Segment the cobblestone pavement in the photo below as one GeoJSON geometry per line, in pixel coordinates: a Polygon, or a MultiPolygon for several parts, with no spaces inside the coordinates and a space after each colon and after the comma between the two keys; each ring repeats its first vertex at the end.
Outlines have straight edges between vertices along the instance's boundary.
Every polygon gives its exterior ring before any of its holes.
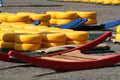
{"type": "MultiPolygon", "coordinates": [[[[9,63],[0,61],[0,80],[120,80],[120,65],[119,63],[113,66],[96,69],[82,70],[73,71],[65,72],[56,71],[51,69],[42,68],[33,66],[29,64],[27,64],[9,63]]],[[[3,0],[3,4],[4,6],[0,8],[1,11],[12,12],[27,11],[40,13],[44,13],[47,11],[59,10],[64,11],[70,10],[89,11],[96,11],[98,15],[97,20],[98,18],[98,23],[103,23],[117,19],[119,19],[120,17],[120,9],[119,11],[120,6],[116,5],[115,6],[111,5],[107,5],[91,4],[83,3],[65,2],[58,2],[42,0],[3,0]]],[[[111,48],[113,50],[117,53],[119,53],[120,51],[119,46],[120,48],[120,45],[119,44],[107,43],[111,48]]],[[[115,28],[111,28],[114,30],[115,30],[115,28]]],[[[105,53],[103,55],[107,54],[109,53],[105,53]]],[[[114,54],[116,53],[112,53],[110,54],[114,54]]],[[[97,32],[96,30],[95,32],[97,32]]],[[[100,53],[99,55],[101,55],[100,53]]]]}

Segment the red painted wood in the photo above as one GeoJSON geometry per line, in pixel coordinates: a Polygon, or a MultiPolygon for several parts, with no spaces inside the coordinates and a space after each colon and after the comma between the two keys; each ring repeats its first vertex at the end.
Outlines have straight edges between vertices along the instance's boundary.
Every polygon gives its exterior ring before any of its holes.
{"type": "Polygon", "coordinates": [[[42,59],[42,57],[35,57],[22,54],[19,53],[14,51],[12,51],[8,54],[11,55],[21,60],[32,64],[38,66],[42,67],[49,68],[57,70],[77,70],[86,69],[99,68],[109,66],[114,64],[120,62],[120,54],[117,54],[108,56],[104,56],[101,58],[97,60],[79,61],[81,62],[77,61],[70,61],[72,62],[68,61],[62,61],[54,60],[42,59]]]}
{"type": "Polygon", "coordinates": [[[111,36],[111,32],[106,32],[105,34],[94,40],[83,45],[84,46],[79,46],[79,47],[64,51],[56,53],[51,54],[47,54],[43,56],[30,56],[23,54],[18,53],[20,52],[10,51],[9,51],[8,55],[12,56],[18,59],[19,59],[24,62],[30,63],[37,66],[48,68],[59,70],[77,70],[86,69],[99,68],[109,66],[114,64],[120,62],[120,54],[111,55],[105,56],[94,56],[82,54],[81,51],[83,52],[91,49],[92,46],[92,49],[96,45],[103,41],[108,37],[111,36]],[[65,57],[66,55],[66,59],[65,57]],[[68,60],[67,58],[68,56],[68,60]],[[59,58],[60,57],[62,58],[59,58]],[[77,59],[79,60],[76,60],[77,59]]]}

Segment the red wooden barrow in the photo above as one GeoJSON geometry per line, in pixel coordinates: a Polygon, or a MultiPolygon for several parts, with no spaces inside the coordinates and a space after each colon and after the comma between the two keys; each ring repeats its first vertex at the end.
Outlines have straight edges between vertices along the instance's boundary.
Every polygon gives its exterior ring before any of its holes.
{"type": "Polygon", "coordinates": [[[57,70],[78,70],[85,69],[98,68],[112,65],[116,63],[120,62],[120,54],[117,54],[105,56],[98,56],[88,55],[81,53],[89,50],[90,50],[100,43],[104,41],[104,40],[112,35],[112,33],[110,32],[106,32],[106,33],[96,39],[81,46],[71,49],[60,52],[50,54],[46,54],[41,56],[31,56],[19,53],[20,52],[13,51],[9,51],[9,54],[8,52],[7,56],[2,54],[3,57],[6,57],[6,60],[5,58],[1,58],[0,56],[0,60],[1,59],[4,61],[14,61],[13,58],[9,58],[9,56],[11,56],[20,60],[24,62],[30,63],[34,65],[42,67],[49,68],[57,70]]]}

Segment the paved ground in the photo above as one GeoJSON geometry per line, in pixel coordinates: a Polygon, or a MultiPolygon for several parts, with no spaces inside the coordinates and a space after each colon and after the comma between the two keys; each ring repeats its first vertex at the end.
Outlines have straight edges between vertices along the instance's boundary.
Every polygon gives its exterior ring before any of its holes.
{"type": "MultiPolygon", "coordinates": [[[[113,66],[102,68],[97,69],[81,70],[65,72],[61,72],[49,69],[42,68],[29,65],[30,64],[18,64],[14,63],[0,62],[0,80],[120,80],[120,65],[119,63],[113,66]]],[[[3,11],[11,12],[28,11],[40,13],[43,13],[47,11],[56,10],[60,10],[65,11],[69,10],[90,11],[96,11],[98,15],[98,23],[103,23],[109,21],[115,20],[120,18],[120,9],[119,11],[120,6],[104,5],[79,3],[67,2],[55,2],[43,0],[3,0],[4,7],[0,7],[0,10],[3,11]]],[[[114,44],[110,43],[111,49],[115,51],[117,53],[119,53],[120,51],[119,49],[120,45],[116,44],[114,44]]],[[[109,53],[105,53],[102,55],[107,54],[109,53]]],[[[115,28],[112,29],[115,30],[115,28]]],[[[111,53],[114,54],[116,53],[111,53]]]]}

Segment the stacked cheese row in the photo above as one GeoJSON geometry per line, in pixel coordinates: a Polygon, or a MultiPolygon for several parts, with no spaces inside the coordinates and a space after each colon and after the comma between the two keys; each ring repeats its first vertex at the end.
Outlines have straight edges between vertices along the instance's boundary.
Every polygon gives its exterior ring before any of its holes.
{"type": "Polygon", "coordinates": [[[18,15],[14,13],[13,13],[4,12],[0,13],[0,22],[17,22],[28,23],[29,19],[29,16],[27,15],[18,15]]]}
{"type": "MultiPolygon", "coordinates": [[[[4,22],[0,26],[0,32],[1,32],[0,36],[1,36],[0,40],[3,42],[3,41],[8,43],[8,42],[10,43],[12,47],[7,46],[8,44],[4,46],[6,47],[0,47],[3,48],[8,47],[8,48],[17,50],[18,51],[27,51],[36,50],[42,47],[43,48],[47,48],[49,47],[62,45],[67,44],[82,44],[86,42],[87,42],[89,36],[88,32],[84,31],[74,31],[70,29],[66,29],[54,28],[44,27],[36,26],[31,24],[19,23],[8,23],[8,24],[4,22]],[[5,34],[2,33],[4,32],[5,34]],[[14,43],[14,47],[13,45],[14,43]]],[[[2,43],[0,45],[2,46],[7,43],[2,43]]]]}
{"type": "Polygon", "coordinates": [[[41,48],[42,37],[39,31],[38,33],[32,32],[27,32],[27,28],[25,32],[25,30],[23,31],[17,32],[19,33],[15,32],[6,32],[9,30],[1,30],[0,33],[0,41],[1,39],[0,44],[0,48],[7,49],[13,49],[17,51],[30,51],[37,50],[41,48]]]}
{"type": "Polygon", "coordinates": [[[6,32],[0,31],[0,48],[5,49],[13,49],[14,47],[14,43],[15,39],[14,38],[16,37],[14,36],[18,34],[15,34],[6,32]]]}
{"type": "Polygon", "coordinates": [[[120,25],[116,27],[116,32],[115,39],[118,41],[120,41],[120,25]]]}
{"type": "Polygon", "coordinates": [[[83,31],[74,31],[72,32],[66,32],[67,39],[66,42],[68,44],[85,44],[87,41],[89,37],[89,34],[87,32],[83,31]]]}
{"type": "Polygon", "coordinates": [[[66,35],[64,33],[58,32],[43,32],[42,35],[42,47],[45,48],[56,46],[65,45],[66,43],[66,35]]]}
{"type": "Polygon", "coordinates": [[[89,21],[85,22],[85,25],[97,24],[97,13],[92,11],[67,11],[67,12],[71,13],[75,13],[73,12],[77,13],[78,17],[83,18],[87,18],[88,20],[89,21]]]}
{"type": "Polygon", "coordinates": [[[47,48],[50,47],[63,45],[68,44],[82,44],[86,43],[89,37],[89,36],[88,32],[84,31],[75,31],[68,29],[62,29],[52,28],[54,29],[50,29],[49,28],[50,32],[43,32],[42,35],[43,42],[42,43],[43,47],[47,48]]]}
{"type": "Polygon", "coordinates": [[[88,18],[88,20],[85,24],[85,25],[96,24],[97,22],[97,14],[98,13],[94,12],[90,11],[92,12],[88,11],[89,12],[83,11],[68,11],[64,12],[58,11],[47,11],[46,13],[51,15],[50,23],[52,24],[61,25],[66,24],[78,18],[88,18]]]}
{"type": "Polygon", "coordinates": [[[26,12],[18,12],[15,14],[20,15],[29,15],[30,21],[31,22],[38,20],[40,20],[41,21],[39,25],[42,26],[50,26],[49,19],[50,21],[51,17],[49,14],[40,13],[26,12]]]}
{"type": "MultiPolygon", "coordinates": [[[[93,3],[103,4],[107,5],[105,4],[114,5],[120,5],[120,0],[88,0],[93,3]]],[[[84,1],[85,0],[83,0],[83,1],[84,1]]]]}
{"type": "Polygon", "coordinates": [[[77,14],[75,13],[70,13],[59,11],[47,11],[46,13],[51,15],[51,18],[50,23],[53,24],[61,25],[66,24],[72,21],[77,18],[77,14]]]}
{"type": "Polygon", "coordinates": [[[86,43],[89,37],[89,36],[88,32],[84,31],[76,31],[69,29],[56,29],[51,32],[61,32],[65,34],[66,36],[66,44],[82,44],[86,43]]]}
{"type": "Polygon", "coordinates": [[[43,26],[50,26],[49,19],[50,21],[51,16],[48,14],[43,14],[28,12],[21,12],[13,13],[4,12],[0,13],[0,22],[7,22],[11,23],[15,22],[19,23],[17,22],[26,23],[30,23],[36,20],[40,20],[42,22],[38,25],[43,26]]]}
{"type": "Polygon", "coordinates": [[[26,33],[22,33],[20,34],[15,36],[14,50],[19,51],[30,51],[37,50],[41,48],[42,38],[40,34],[26,33]]]}
{"type": "Polygon", "coordinates": [[[0,22],[4,22],[15,23],[30,23],[36,20],[40,20],[41,21],[39,25],[41,26],[45,26],[47,27],[51,25],[49,24],[54,24],[61,25],[66,24],[76,19],[77,18],[81,17],[82,18],[88,18],[88,20],[85,24],[89,25],[90,24],[96,24],[97,22],[97,18],[96,20],[97,14],[96,12],[92,12],[78,11],[65,11],[67,12],[59,11],[47,11],[46,13],[42,14],[30,12],[22,12],[12,13],[4,12],[0,13],[0,22]]]}
{"type": "Polygon", "coordinates": [[[120,5],[120,0],[58,0],[61,1],[73,1],[71,2],[75,1],[73,2],[79,2],[92,3],[104,4],[107,5],[105,4],[114,5],[120,5]]]}
{"type": "Polygon", "coordinates": [[[0,44],[0,48],[7,49],[13,49],[17,51],[31,51],[36,50],[41,48],[41,42],[42,40],[41,35],[39,30],[36,29],[40,27],[38,25],[38,27],[34,25],[30,24],[23,23],[17,22],[11,22],[13,23],[7,22],[2,22],[0,25],[0,34],[1,32],[0,37],[1,42],[0,44]]]}

